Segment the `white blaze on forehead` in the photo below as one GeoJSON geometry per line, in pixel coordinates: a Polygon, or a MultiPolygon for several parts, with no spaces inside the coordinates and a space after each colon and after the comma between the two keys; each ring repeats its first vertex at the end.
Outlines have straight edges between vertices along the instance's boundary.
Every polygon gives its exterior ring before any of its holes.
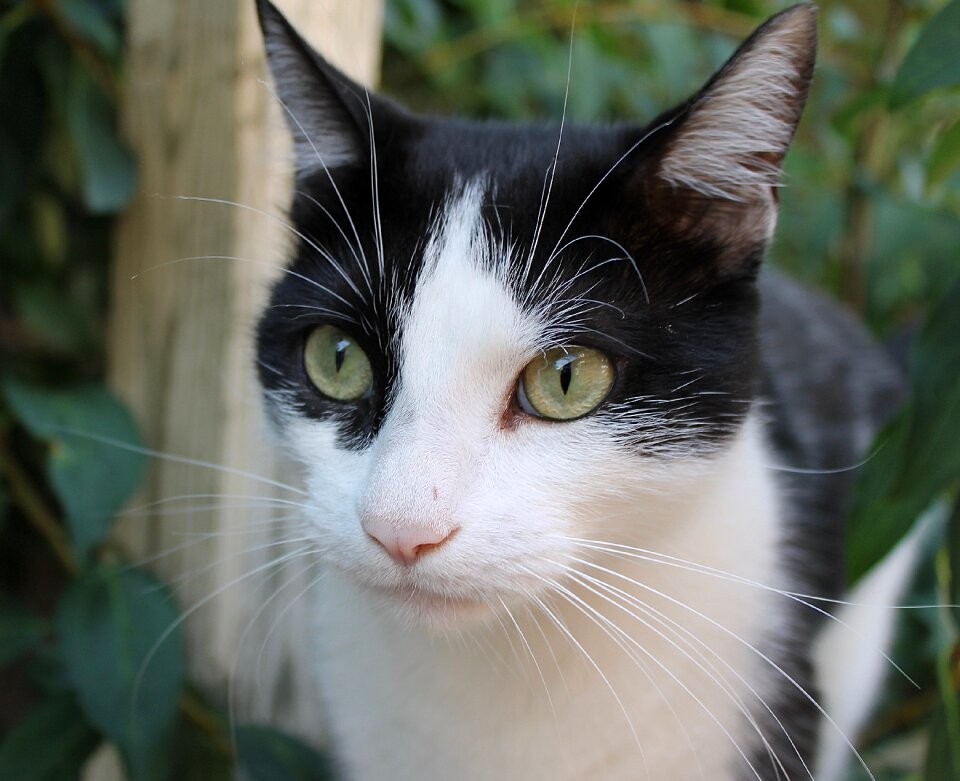
{"type": "Polygon", "coordinates": [[[401,322],[401,360],[397,406],[413,406],[406,413],[460,409],[465,412],[489,407],[490,401],[500,401],[518,368],[517,364],[537,340],[538,325],[520,309],[506,280],[508,258],[503,256],[505,251],[492,246],[480,220],[481,188],[475,184],[468,187],[450,203],[436,233],[427,247],[424,268],[406,317],[401,322]]]}
{"type": "Polygon", "coordinates": [[[493,249],[481,221],[482,189],[475,183],[452,198],[426,250],[423,268],[412,299],[400,319],[400,363],[397,383],[388,414],[372,448],[373,468],[363,505],[365,510],[423,523],[443,524],[440,515],[451,512],[470,466],[484,442],[494,435],[520,370],[530,356],[540,330],[535,320],[521,311],[508,284],[506,251],[493,249]]]}

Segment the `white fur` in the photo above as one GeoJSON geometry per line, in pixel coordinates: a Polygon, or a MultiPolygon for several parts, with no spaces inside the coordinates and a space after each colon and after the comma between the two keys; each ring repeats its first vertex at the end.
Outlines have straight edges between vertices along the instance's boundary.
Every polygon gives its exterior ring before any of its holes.
{"type": "Polygon", "coordinates": [[[850,603],[837,612],[838,621],[828,625],[815,646],[814,658],[818,675],[818,687],[824,694],[824,704],[835,720],[838,729],[821,729],[816,781],[839,781],[853,758],[848,744],[841,738],[842,733],[854,740],[864,726],[872,710],[883,680],[890,674],[892,666],[883,654],[892,641],[898,611],[894,607],[902,597],[909,577],[913,574],[925,524],[918,524],[917,530],[906,538],[879,564],[864,577],[848,598],[850,603]]]}
{"type": "Polygon", "coordinates": [[[288,440],[305,466],[314,509],[309,518],[330,573],[317,589],[315,644],[322,687],[337,750],[350,779],[524,779],[709,779],[715,781],[746,777],[736,746],[752,746],[750,718],[770,722],[761,702],[777,673],[750,647],[775,629],[779,596],[769,591],[683,567],[579,547],[571,538],[638,546],[780,588],[776,555],[781,516],[759,425],[750,420],[728,450],[708,458],[674,459],[666,470],[639,456],[593,418],[558,424],[528,419],[504,426],[503,415],[521,369],[543,346],[547,326],[517,304],[479,228],[479,189],[469,186],[449,207],[427,249],[427,266],[402,320],[400,377],[388,415],[372,446],[359,453],[337,447],[335,425],[294,418],[288,425],[288,440]],[[449,542],[408,569],[397,565],[360,529],[363,513],[379,513],[395,524],[422,523],[460,529],[449,542]],[[614,607],[568,576],[567,566],[624,591],[627,609],[614,607]],[[547,587],[549,580],[568,590],[566,599],[547,587]],[[638,599],[660,614],[644,613],[631,600],[638,599]]]}
{"type": "Polygon", "coordinates": [[[661,176],[669,182],[713,197],[737,201],[764,200],[773,208],[771,189],[779,183],[779,163],[791,142],[802,101],[799,96],[803,77],[801,73],[812,56],[815,15],[811,6],[800,6],[782,17],[739,57],[692,109],[661,165],[661,176]]]}

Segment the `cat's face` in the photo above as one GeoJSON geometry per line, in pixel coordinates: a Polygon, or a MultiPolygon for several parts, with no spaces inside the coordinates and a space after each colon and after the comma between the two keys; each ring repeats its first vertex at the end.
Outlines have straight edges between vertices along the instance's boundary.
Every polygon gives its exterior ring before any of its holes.
{"type": "Polygon", "coordinates": [[[581,539],[629,540],[653,546],[672,532],[661,523],[671,505],[688,501],[740,430],[757,389],[754,277],[774,225],[776,175],[800,112],[813,63],[814,16],[805,5],[768,22],[694,99],[645,127],[524,127],[416,118],[349,82],[309,50],[270,5],[260,3],[271,66],[293,130],[299,171],[290,218],[298,239],[295,255],[261,320],[258,343],[261,380],[285,441],[305,467],[311,507],[307,519],[323,558],[381,598],[387,609],[443,625],[537,596],[551,579],[561,579],[581,539]]]}

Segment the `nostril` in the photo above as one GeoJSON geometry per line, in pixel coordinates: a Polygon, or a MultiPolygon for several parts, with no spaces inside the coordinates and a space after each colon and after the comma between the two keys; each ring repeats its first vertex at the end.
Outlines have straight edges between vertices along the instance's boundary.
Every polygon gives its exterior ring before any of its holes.
{"type": "Polygon", "coordinates": [[[440,528],[419,525],[415,526],[402,525],[397,526],[381,519],[364,518],[362,526],[368,536],[399,564],[406,566],[412,565],[419,557],[442,546],[458,531],[460,527],[440,528]]]}
{"type": "Polygon", "coordinates": [[[444,545],[459,531],[459,527],[454,527],[448,531],[443,538],[435,542],[427,542],[416,545],[412,548],[412,552],[415,558],[438,548],[444,545]]]}

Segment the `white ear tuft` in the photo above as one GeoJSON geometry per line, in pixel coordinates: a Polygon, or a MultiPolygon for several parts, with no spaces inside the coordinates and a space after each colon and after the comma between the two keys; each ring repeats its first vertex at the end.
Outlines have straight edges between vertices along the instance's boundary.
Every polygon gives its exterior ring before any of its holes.
{"type": "Polygon", "coordinates": [[[363,139],[355,120],[344,101],[361,90],[320,57],[268,0],[258,0],[258,8],[268,62],[275,83],[277,96],[291,132],[298,176],[307,176],[315,172],[358,163],[365,158],[363,139]]]}
{"type": "Polygon", "coordinates": [[[708,197],[736,201],[771,201],[771,189],[778,185],[782,160],[792,139],[803,108],[812,71],[816,45],[816,10],[812,4],[804,3],[793,7],[772,18],[752,35],[693,101],[670,141],[659,166],[659,176],[671,185],[689,189],[708,197]]]}

